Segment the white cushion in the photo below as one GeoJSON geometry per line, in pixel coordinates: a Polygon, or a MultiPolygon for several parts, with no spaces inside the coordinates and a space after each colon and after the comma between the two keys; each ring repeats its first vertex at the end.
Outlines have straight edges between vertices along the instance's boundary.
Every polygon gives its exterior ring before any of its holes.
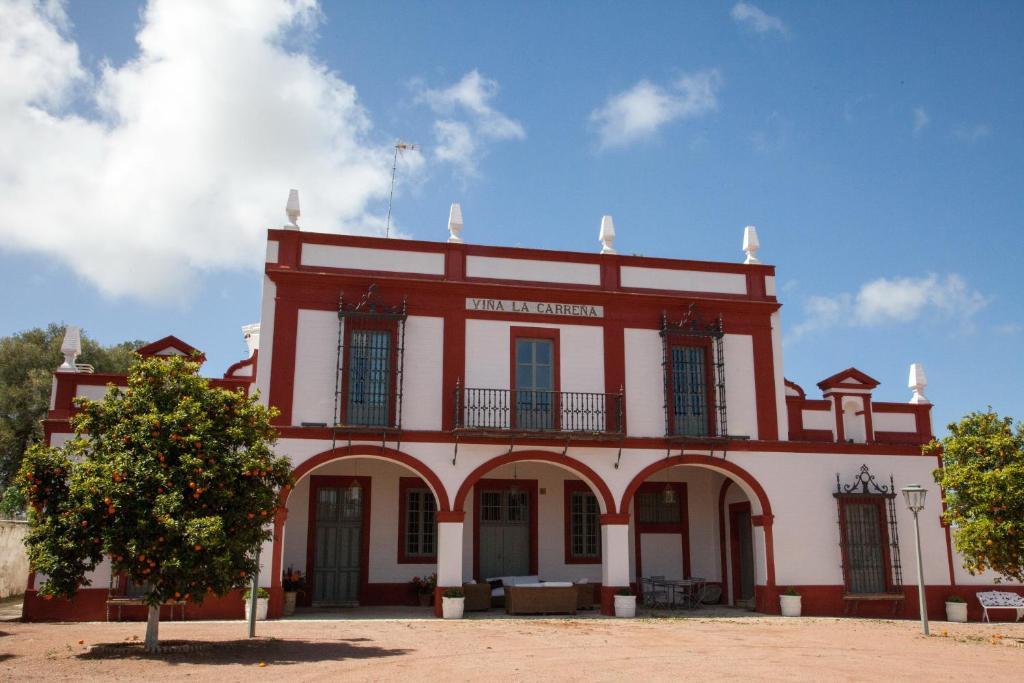
{"type": "Polygon", "coordinates": [[[543,588],[547,584],[537,583],[526,583],[522,584],[516,584],[515,588],[543,588]]]}
{"type": "Polygon", "coordinates": [[[549,587],[571,587],[574,585],[570,582],[543,582],[542,586],[549,587]]]}

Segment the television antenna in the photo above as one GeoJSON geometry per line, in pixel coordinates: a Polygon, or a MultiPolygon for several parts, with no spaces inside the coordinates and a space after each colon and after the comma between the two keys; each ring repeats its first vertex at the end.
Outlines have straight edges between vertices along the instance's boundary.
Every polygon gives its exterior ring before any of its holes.
{"type": "Polygon", "coordinates": [[[394,153],[390,193],[387,217],[385,238],[389,238],[390,222],[392,212],[393,198],[397,168],[397,161],[399,154],[408,151],[414,151],[419,148],[417,144],[412,143],[408,143],[399,139],[394,143],[394,153]]]}

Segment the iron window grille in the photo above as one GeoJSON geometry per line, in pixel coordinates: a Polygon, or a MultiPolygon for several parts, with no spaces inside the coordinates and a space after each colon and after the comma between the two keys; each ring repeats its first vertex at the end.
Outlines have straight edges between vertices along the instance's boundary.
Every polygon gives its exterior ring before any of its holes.
{"type": "Polygon", "coordinates": [[[338,313],[338,330],[335,381],[334,428],[350,431],[364,431],[387,432],[401,429],[405,328],[407,309],[405,300],[396,305],[385,305],[376,300],[376,285],[371,284],[365,294],[355,303],[346,302],[343,294],[339,296],[338,313]]]}
{"type": "Polygon", "coordinates": [[[863,464],[850,485],[843,485],[838,472],[836,476],[836,490],[833,496],[837,499],[841,558],[845,593],[849,595],[881,594],[901,594],[903,584],[895,503],[896,493],[892,476],[888,486],[878,483],[866,464],[863,464]]]}
{"type": "Polygon", "coordinates": [[[661,325],[664,404],[666,423],[666,437],[673,440],[708,440],[729,438],[726,403],[723,321],[721,315],[709,321],[703,320],[697,315],[696,306],[692,304],[679,322],[670,322],[667,312],[663,312],[661,325]]]}

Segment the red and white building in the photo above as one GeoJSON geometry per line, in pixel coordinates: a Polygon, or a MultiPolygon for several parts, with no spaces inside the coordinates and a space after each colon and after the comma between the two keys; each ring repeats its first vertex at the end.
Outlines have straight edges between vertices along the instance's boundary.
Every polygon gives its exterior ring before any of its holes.
{"type": "MultiPolygon", "coordinates": [[[[250,353],[216,382],[253,389],[280,411],[278,452],[293,461],[296,480],[263,554],[262,582],[271,592],[270,616],[282,612],[281,571],[293,566],[312,580],[307,600],[315,604],[404,604],[414,600],[409,579],[437,572],[439,588],[510,575],[598,583],[605,612],[615,591],[648,576],[701,577],[721,587],[721,601],[778,613],[780,592],[791,585],[802,594],[804,614],[838,615],[855,606],[861,614],[917,614],[912,519],[897,490],[915,482],[928,489],[928,505],[920,519],[927,601],[932,617],[941,617],[945,596],[991,588],[994,577],[967,574],[940,519],[941,495],[931,476],[938,462],[920,453],[933,432],[920,366],[913,368],[911,401],[879,401],[879,382],[857,368],[844,369],[818,382],[819,396],[811,396],[784,373],[775,268],[757,261],[756,233],[747,232],[745,263],[720,263],[615,254],[610,219],[602,228],[602,254],[466,245],[459,237],[461,216],[453,210],[452,238],[446,243],[306,233],[293,226],[268,231],[261,321],[245,330],[250,353]]],[[[66,440],[73,396],[97,397],[123,377],[75,372],[73,359],[56,376],[46,434],[51,444],[66,440]]],[[[106,564],[72,603],[37,599],[34,576],[24,603],[26,618],[94,619],[102,617],[112,581],[106,564]]],[[[185,608],[190,617],[242,616],[238,595],[185,608]]],[[[188,353],[192,348],[171,336],[142,350],[149,354],[188,353]]]]}

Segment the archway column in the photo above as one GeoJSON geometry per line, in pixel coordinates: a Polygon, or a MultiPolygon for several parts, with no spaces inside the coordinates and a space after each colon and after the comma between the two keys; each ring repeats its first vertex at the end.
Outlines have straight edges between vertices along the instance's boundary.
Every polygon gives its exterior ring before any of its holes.
{"type": "Polygon", "coordinates": [[[623,514],[604,514],[600,516],[602,549],[602,583],[600,600],[602,614],[614,616],[614,594],[621,589],[630,587],[629,521],[630,516],[627,512],[623,514]]]}
{"type": "Polygon", "coordinates": [[[461,587],[463,583],[463,542],[465,513],[461,511],[442,511],[437,513],[437,581],[434,599],[435,616],[441,616],[441,600],[443,591],[447,588],[461,587]]]}

